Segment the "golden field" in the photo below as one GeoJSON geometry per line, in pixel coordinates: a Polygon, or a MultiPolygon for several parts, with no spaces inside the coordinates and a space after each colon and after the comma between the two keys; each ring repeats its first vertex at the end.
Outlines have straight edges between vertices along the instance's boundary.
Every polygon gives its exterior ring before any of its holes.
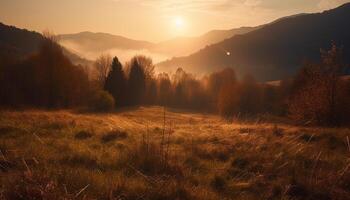
{"type": "Polygon", "coordinates": [[[142,107],[106,114],[82,113],[68,110],[56,111],[28,110],[24,111],[1,111],[0,116],[0,199],[109,199],[122,200],[147,199],[151,200],[176,199],[206,199],[210,200],[225,199],[348,199],[350,195],[350,146],[349,142],[350,130],[345,128],[300,127],[280,122],[271,123],[263,118],[244,122],[235,120],[229,122],[215,115],[154,107],[142,107]]]}

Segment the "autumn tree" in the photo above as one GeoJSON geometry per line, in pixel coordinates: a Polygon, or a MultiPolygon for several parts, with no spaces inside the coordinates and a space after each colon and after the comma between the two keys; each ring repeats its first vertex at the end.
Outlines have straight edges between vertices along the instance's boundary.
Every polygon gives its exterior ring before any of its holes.
{"type": "Polygon", "coordinates": [[[226,84],[221,87],[218,95],[217,106],[217,107],[219,114],[225,118],[231,118],[239,113],[239,107],[238,109],[239,101],[238,90],[237,85],[230,84],[226,84]]]}
{"type": "MultiPolygon", "coordinates": [[[[222,96],[227,96],[226,94],[222,94],[226,92],[231,93],[231,91],[228,91],[230,87],[232,89],[237,83],[236,75],[233,69],[231,68],[227,68],[217,72],[211,73],[208,79],[207,91],[209,96],[211,97],[210,101],[211,103],[211,107],[216,108],[214,109],[218,108],[219,95],[221,98],[225,98],[222,96]]],[[[221,105],[224,102],[220,102],[221,105]]]]}
{"type": "Polygon", "coordinates": [[[145,86],[144,103],[148,104],[152,104],[155,103],[156,99],[157,92],[155,76],[155,70],[154,72],[155,67],[153,63],[153,60],[149,57],[144,56],[142,55],[138,55],[140,56],[135,56],[133,59],[137,60],[138,63],[142,68],[145,75],[145,86]]]}
{"type": "Polygon", "coordinates": [[[166,73],[161,73],[158,75],[157,82],[157,101],[159,104],[164,106],[168,106],[170,102],[172,93],[172,84],[168,74],[166,73]]]}
{"type": "Polygon", "coordinates": [[[334,45],[332,45],[331,49],[327,51],[321,50],[321,63],[306,63],[295,79],[293,88],[293,92],[290,98],[289,108],[290,116],[295,120],[301,123],[308,124],[336,125],[342,121],[341,116],[344,116],[344,104],[341,103],[343,98],[346,98],[341,86],[342,86],[341,75],[344,74],[345,66],[342,61],[342,50],[334,45]]]}
{"type": "Polygon", "coordinates": [[[106,54],[103,54],[99,56],[94,63],[94,68],[96,72],[96,78],[100,87],[101,87],[102,89],[105,84],[106,79],[109,73],[111,67],[112,59],[110,55],[106,54]]]}

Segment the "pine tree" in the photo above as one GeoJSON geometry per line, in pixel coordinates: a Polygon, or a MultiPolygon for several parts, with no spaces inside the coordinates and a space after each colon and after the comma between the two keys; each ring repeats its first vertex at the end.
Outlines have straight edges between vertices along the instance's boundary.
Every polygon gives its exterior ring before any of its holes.
{"type": "Polygon", "coordinates": [[[125,75],[122,68],[122,64],[119,61],[117,57],[114,57],[112,62],[111,69],[107,77],[104,88],[107,91],[114,97],[116,104],[117,108],[126,104],[126,80],[125,75]]]}
{"type": "Polygon", "coordinates": [[[143,103],[144,93],[145,95],[146,81],[146,76],[144,71],[142,67],[138,61],[136,60],[138,59],[134,59],[131,64],[130,73],[129,77],[128,88],[130,92],[130,97],[129,95],[130,101],[130,103],[133,105],[138,105],[141,103],[143,103]]]}

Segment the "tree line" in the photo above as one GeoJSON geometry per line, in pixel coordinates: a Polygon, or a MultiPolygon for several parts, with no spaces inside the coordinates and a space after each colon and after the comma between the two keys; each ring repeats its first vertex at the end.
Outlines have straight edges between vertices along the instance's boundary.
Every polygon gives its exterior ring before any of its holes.
{"type": "Polygon", "coordinates": [[[342,49],[333,45],[329,51],[321,51],[321,63],[305,62],[299,73],[295,77],[274,84],[257,82],[253,76],[247,75],[239,80],[232,68],[227,68],[200,78],[196,77],[179,67],[173,75],[165,73],[156,74],[154,65],[151,58],[144,56],[136,56],[123,65],[117,58],[102,54],[94,63],[94,68],[75,65],[64,55],[62,50],[53,37],[47,36],[38,52],[23,59],[17,59],[1,58],[0,63],[0,106],[5,107],[38,107],[51,109],[60,108],[85,107],[97,111],[107,111],[117,108],[142,105],[157,105],[217,113],[228,119],[233,118],[254,117],[261,114],[268,114],[287,117],[301,124],[338,125],[349,123],[350,105],[350,81],[342,76],[348,66],[342,63],[342,49]]]}

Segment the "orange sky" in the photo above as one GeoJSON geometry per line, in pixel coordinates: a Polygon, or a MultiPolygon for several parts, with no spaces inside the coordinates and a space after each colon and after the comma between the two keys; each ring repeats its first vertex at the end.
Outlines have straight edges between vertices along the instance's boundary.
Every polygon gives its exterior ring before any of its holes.
{"type": "Polygon", "coordinates": [[[50,30],[57,34],[66,33],[74,33],[83,31],[104,32],[120,35],[135,39],[139,39],[153,41],[160,41],[169,39],[178,36],[192,36],[199,35],[213,29],[229,29],[244,26],[252,26],[269,22],[283,16],[306,12],[317,12],[338,6],[350,0],[0,0],[0,22],[37,31],[50,30]]]}

